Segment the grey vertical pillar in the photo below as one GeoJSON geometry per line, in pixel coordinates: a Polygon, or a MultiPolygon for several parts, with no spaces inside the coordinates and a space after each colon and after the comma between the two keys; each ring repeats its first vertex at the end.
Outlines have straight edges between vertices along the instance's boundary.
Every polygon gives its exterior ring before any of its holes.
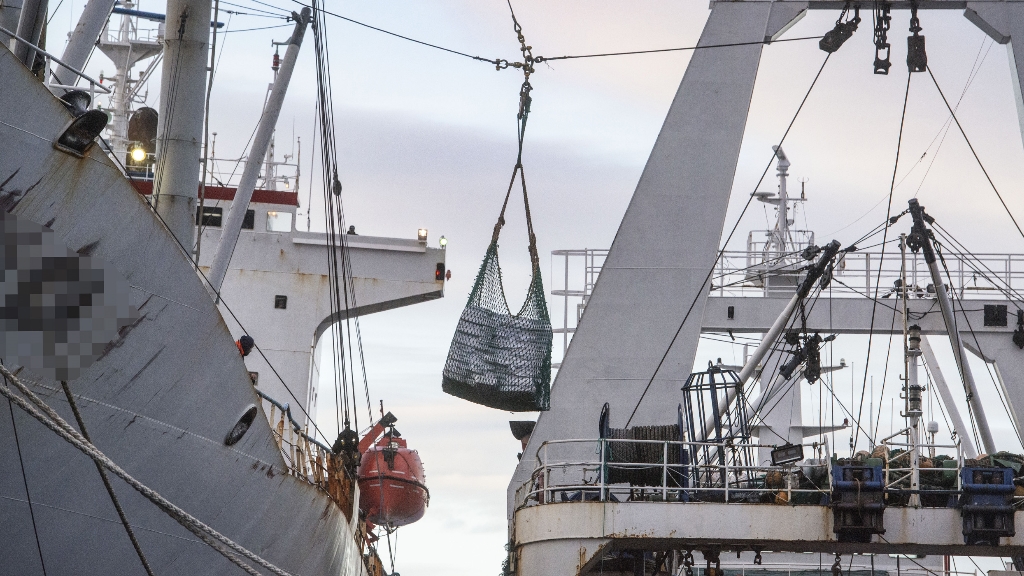
{"type": "Polygon", "coordinates": [[[211,267],[209,279],[214,291],[219,292],[237,241],[245,215],[278,120],[307,25],[310,20],[311,10],[306,6],[298,17],[276,80],[267,101],[262,115],[234,198],[224,223],[222,236],[211,267]]]}
{"type": "Polygon", "coordinates": [[[1007,2],[969,2],[964,13],[965,17],[977,26],[997,42],[1007,46],[1013,88],[1022,138],[1024,138],[1024,91],[1021,83],[1024,78],[1024,2],[1011,1],[1007,2]]]}
{"type": "Polygon", "coordinates": [[[191,252],[193,244],[195,213],[198,195],[205,101],[205,91],[210,30],[211,0],[168,0],[166,20],[164,62],[162,70],[159,118],[157,141],[157,160],[154,193],[157,211],[172,233],[187,251],[191,252]]]}
{"type": "Polygon", "coordinates": [[[978,453],[972,438],[972,429],[967,427],[962,418],[948,386],[927,336],[923,336],[921,342],[921,350],[924,354],[926,366],[932,377],[933,384],[938,392],[965,454],[969,458],[975,458],[978,453]]]}
{"type": "MultiPolygon", "coordinates": [[[[705,279],[714,262],[721,237],[762,48],[755,44],[694,51],[650,156],[618,230],[594,290],[552,388],[551,410],[542,414],[508,489],[509,514],[513,513],[515,490],[531,476],[538,447],[548,439],[597,438],[599,413],[605,401],[611,404],[612,427],[624,426],[667,349],[669,353],[635,416],[633,424],[675,423],[681,387],[692,367],[708,289],[705,279]]],[[[807,2],[715,2],[697,45],[749,42],[776,37],[806,10],[807,2]]]]}
{"type": "MultiPolygon", "coordinates": [[[[34,44],[38,46],[47,15],[48,0],[23,0],[16,32],[18,36],[34,44]]],[[[36,52],[23,42],[15,41],[12,45],[12,50],[18,60],[26,66],[31,68],[36,52]]]]}
{"type": "MultiPolygon", "coordinates": [[[[15,33],[17,29],[23,4],[23,0],[0,0],[0,26],[10,32],[15,33]]],[[[15,40],[5,35],[0,35],[0,42],[13,49],[15,40]]]]}
{"type": "MultiPolygon", "coordinates": [[[[102,31],[114,5],[115,0],[89,0],[85,7],[62,55],[61,60],[74,69],[83,70],[102,31]]],[[[54,62],[55,83],[65,85],[75,85],[78,79],[76,74],[54,62]]]]}

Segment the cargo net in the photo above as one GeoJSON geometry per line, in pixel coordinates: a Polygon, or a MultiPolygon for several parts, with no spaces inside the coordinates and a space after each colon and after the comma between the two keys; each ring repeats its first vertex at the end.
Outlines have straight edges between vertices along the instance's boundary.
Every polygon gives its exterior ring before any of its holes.
{"type": "Polygon", "coordinates": [[[495,240],[488,248],[466,307],[461,316],[452,342],[443,373],[443,389],[446,393],[489,407],[511,411],[549,410],[550,392],[552,329],[547,308],[539,267],[534,260],[532,280],[524,304],[516,315],[511,314],[504,293],[495,240]]]}

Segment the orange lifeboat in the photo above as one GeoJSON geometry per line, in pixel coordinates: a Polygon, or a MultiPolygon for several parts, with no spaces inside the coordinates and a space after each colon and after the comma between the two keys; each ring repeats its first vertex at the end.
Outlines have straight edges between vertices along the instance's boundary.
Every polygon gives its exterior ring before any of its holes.
{"type": "MultiPolygon", "coordinates": [[[[360,509],[364,514],[367,521],[373,524],[394,527],[410,524],[423,517],[429,501],[429,492],[424,483],[424,473],[422,464],[417,452],[408,448],[405,439],[392,427],[377,443],[363,450],[358,473],[358,483],[360,491],[360,509]]],[[[379,422],[360,444],[372,442],[383,428],[379,422]]],[[[389,413],[390,419],[393,425],[393,416],[389,413]]]]}

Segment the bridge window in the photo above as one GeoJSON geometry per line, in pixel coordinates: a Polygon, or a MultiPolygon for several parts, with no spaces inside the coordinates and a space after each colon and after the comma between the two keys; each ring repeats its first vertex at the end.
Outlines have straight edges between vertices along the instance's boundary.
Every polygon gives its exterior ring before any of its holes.
{"type": "Polygon", "coordinates": [[[217,207],[203,206],[201,217],[200,214],[200,208],[197,206],[196,217],[196,226],[222,227],[223,208],[217,207]]]}
{"type": "Polygon", "coordinates": [[[251,209],[247,209],[242,224],[241,228],[247,230],[253,230],[254,228],[255,211],[251,209]]]}
{"type": "Polygon", "coordinates": [[[292,212],[269,211],[267,215],[267,231],[277,233],[286,232],[290,232],[292,227],[292,212]]]}

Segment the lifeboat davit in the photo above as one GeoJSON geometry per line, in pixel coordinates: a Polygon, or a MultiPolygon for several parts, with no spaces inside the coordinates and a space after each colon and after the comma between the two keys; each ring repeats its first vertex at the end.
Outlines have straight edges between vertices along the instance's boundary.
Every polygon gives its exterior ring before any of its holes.
{"type": "Polygon", "coordinates": [[[393,428],[375,444],[363,452],[358,473],[358,484],[360,491],[360,509],[365,515],[366,520],[372,524],[396,527],[413,523],[423,517],[429,501],[429,493],[425,483],[423,467],[417,452],[408,448],[405,440],[393,428]]]}

